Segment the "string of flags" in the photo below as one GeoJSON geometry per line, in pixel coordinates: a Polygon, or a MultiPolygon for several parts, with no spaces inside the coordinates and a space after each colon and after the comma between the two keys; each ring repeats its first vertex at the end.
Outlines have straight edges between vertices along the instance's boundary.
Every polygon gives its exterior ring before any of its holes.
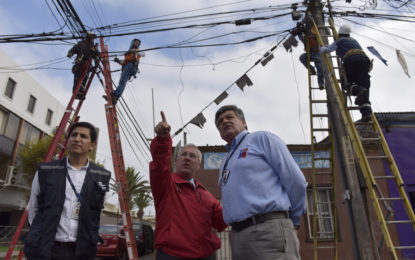
{"type": "Polygon", "coordinates": [[[398,61],[402,67],[406,75],[410,78],[410,77],[406,61],[400,50],[396,49],[396,53],[397,55],[398,61]]]}
{"type": "Polygon", "coordinates": [[[203,129],[204,124],[206,120],[205,116],[203,115],[203,111],[207,109],[210,105],[214,103],[218,105],[230,95],[226,92],[235,84],[242,92],[246,86],[253,86],[252,80],[248,77],[247,73],[260,63],[262,66],[266,66],[268,62],[272,60],[274,57],[273,53],[278,46],[283,42],[288,35],[287,34],[275,45],[268,51],[258,60],[256,61],[254,65],[249,68],[245,73],[229,86],[218,96],[204,108],[194,117],[187,123],[175,132],[172,136],[173,138],[182,131],[189,124],[193,124],[203,129]]]}
{"type": "Polygon", "coordinates": [[[387,60],[383,58],[377,50],[372,46],[368,46],[367,49],[378,58],[387,66],[388,66],[387,61],[387,60]]]}
{"type": "MultiPolygon", "coordinates": [[[[203,115],[203,111],[207,109],[210,105],[214,103],[218,105],[230,95],[226,92],[235,84],[243,91],[246,86],[253,86],[252,80],[248,77],[247,73],[257,65],[261,63],[262,66],[266,66],[266,64],[274,58],[273,53],[278,46],[283,42],[283,46],[287,52],[292,52],[292,47],[297,47],[298,43],[299,42],[295,39],[295,35],[289,33],[284,36],[281,40],[268,51],[250,68],[239,78],[229,86],[218,96],[204,108],[194,117],[187,123],[173,134],[172,138],[178,134],[189,124],[193,124],[203,129],[204,124],[206,120],[205,116],[203,115]],[[291,36],[286,40],[285,40],[289,34],[291,36]]],[[[397,58],[405,73],[409,77],[410,77],[406,61],[403,55],[400,50],[396,49],[397,58]]],[[[378,58],[387,66],[388,66],[387,62],[373,46],[368,46],[367,48],[372,54],[378,58]]]]}
{"type": "MultiPolygon", "coordinates": [[[[410,78],[410,77],[407,64],[405,59],[401,51],[397,49],[396,48],[396,53],[398,61],[403,69],[405,74],[410,78]]],[[[377,50],[372,46],[368,46],[367,49],[378,58],[388,67],[387,60],[383,58],[377,50]]]]}

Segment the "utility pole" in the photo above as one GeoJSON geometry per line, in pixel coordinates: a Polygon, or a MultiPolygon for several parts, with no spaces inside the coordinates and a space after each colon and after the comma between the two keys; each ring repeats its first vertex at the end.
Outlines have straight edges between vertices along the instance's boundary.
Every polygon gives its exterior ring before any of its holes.
{"type": "MultiPolygon", "coordinates": [[[[343,196],[348,207],[350,219],[350,227],[352,235],[355,259],[363,260],[370,259],[376,259],[375,249],[371,234],[368,213],[365,208],[365,197],[360,187],[357,169],[358,165],[355,159],[352,145],[346,129],[345,123],[341,118],[340,107],[336,100],[334,87],[328,74],[327,66],[324,59],[321,59],[324,71],[325,81],[325,88],[327,93],[329,121],[332,129],[333,137],[335,144],[337,157],[336,157],[342,178],[344,191],[347,196],[343,196]]],[[[322,12],[322,5],[321,0],[310,0],[308,8],[318,28],[321,35],[327,35],[322,12]]],[[[322,37],[325,44],[328,44],[327,37],[322,37]]]]}

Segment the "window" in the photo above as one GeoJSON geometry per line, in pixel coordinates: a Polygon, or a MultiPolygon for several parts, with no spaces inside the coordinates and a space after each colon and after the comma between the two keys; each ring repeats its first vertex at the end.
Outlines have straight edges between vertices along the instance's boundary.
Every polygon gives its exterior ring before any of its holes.
{"type": "Polygon", "coordinates": [[[5,129],[6,129],[8,114],[7,112],[1,109],[0,110],[0,135],[4,135],[5,129]]]}
{"type": "Polygon", "coordinates": [[[29,99],[29,101],[27,111],[31,113],[33,113],[35,108],[35,105],[37,100],[32,94],[29,99]]]}
{"type": "Polygon", "coordinates": [[[219,169],[222,162],[222,161],[226,159],[227,153],[225,152],[205,152],[203,153],[204,165],[204,169],[207,170],[212,170],[219,169]]]}
{"type": "Polygon", "coordinates": [[[4,94],[11,99],[13,98],[15,87],[16,86],[16,82],[10,78],[9,77],[5,91],[5,93],[4,94]]]}
{"type": "Polygon", "coordinates": [[[5,134],[4,135],[13,140],[16,140],[19,127],[20,119],[20,118],[15,115],[11,113],[9,113],[5,130],[5,134]]]}
{"type": "Polygon", "coordinates": [[[47,113],[45,123],[50,126],[51,124],[52,119],[53,115],[53,111],[49,109],[48,108],[47,113]]]}
{"type": "Polygon", "coordinates": [[[22,130],[20,140],[20,144],[24,145],[25,144],[35,143],[39,141],[40,135],[40,130],[37,129],[33,126],[27,122],[25,120],[22,130]]]}
{"type": "Polygon", "coordinates": [[[316,218],[317,220],[317,228],[318,240],[333,240],[334,236],[334,217],[332,203],[332,187],[317,187],[316,196],[316,216],[314,216],[313,207],[313,192],[311,189],[307,189],[307,217],[306,221],[308,226],[308,239],[314,239],[313,233],[313,219],[316,218]]]}
{"type": "MultiPolygon", "coordinates": [[[[299,167],[302,169],[307,169],[312,168],[312,155],[310,151],[304,152],[305,151],[298,152],[300,151],[291,151],[291,154],[299,167]]],[[[330,168],[330,161],[328,160],[318,160],[316,161],[315,162],[315,167],[318,168],[330,168]]],[[[330,151],[316,151],[315,154],[315,158],[328,158],[330,157],[329,152],[330,151]]]]}

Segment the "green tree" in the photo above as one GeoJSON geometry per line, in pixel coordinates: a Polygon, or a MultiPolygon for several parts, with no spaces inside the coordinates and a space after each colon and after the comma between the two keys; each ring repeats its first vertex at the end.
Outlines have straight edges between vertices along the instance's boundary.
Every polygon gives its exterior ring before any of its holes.
{"type": "Polygon", "coordinates": [[[138,208],[137,212],[137,216],[140,221],[144,220],[143,219],[144,213],[144,209],[152,204],[153,199],[150,192],[148,191],[146,192],[141,192],[136,196],[134,198],[134,203],[137,208],[138,208]]]}
{"type": "Polygon", "coordinates": [[[42,163],[50,146],[53,136],[47,136],[36,143],[32,143],[26,144],[20,149],[19,154],[21,159],[21,163],[20,167],[22,172],[26,173],[26,178],[29,184],[31,183],[37,170],[38,164],[42,163]]]}
{"type": "MultiPolygon", "coordinates": [[[[127,183],[128,187],[126,192],[127,194],[128,205],[130,206],[130,210],[136,207],[134,203],[133,198],[141,193],[145,193],[150,191],[150,188],[149,183],[147,180],[143,180],[144,176],[140,174],[140,172],[136,171],[134,167],[128,167],[126,170],[126,175],[127,183]]],[[[112,190],[117,192],[117,188],[116,181],[112,178],[113,182],[109,184],[111,189],[112,190]]]]}
{"type": "MultiPolygon", "coordinates": [[[[35,143],[27,143],[21,148],[19,152],[19,156],[21,160],[20,168],[23,173],[25,173],[26,179],[28,183],[32,183],[32,181],[37,170],[37,166],[44,161],[44,157],[45,158],[51,144],[54,136],[47,136],[35,143]]],[[[92,151],[88,154],[91,161],[100,166],[104,167],[104,162],[96,161],[94,155],[92,151]]]]}

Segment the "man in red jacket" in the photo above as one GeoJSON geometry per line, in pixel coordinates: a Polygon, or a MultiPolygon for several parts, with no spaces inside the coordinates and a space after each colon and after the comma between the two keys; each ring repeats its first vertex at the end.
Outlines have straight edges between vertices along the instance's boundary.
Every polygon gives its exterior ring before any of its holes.
{"type": "Polygon", "coordinates": [[[150,164],[150,181],[156,212],[156,225],[155,246],[157,250],[156,260],[177,260],[184,259],[215,260],[215,250],[220,249],[221,241],[212,231],[212,227],[219,231],[224,230],[227,226],[224,222],[222,214],[222,208],[220,204],[201,184],[194,180],[194,176],[201,164],[201,153],[195,145],[188,144],[181,148],[176,159],[176,173],[170,172],[170,162],[172,147],[172,140],[170,136],[170,126],[167,122],[163,112],[161,112],[162,120],[155,128],[156,136],[151,143],[151,152],[153,160],[150,164]]]}

